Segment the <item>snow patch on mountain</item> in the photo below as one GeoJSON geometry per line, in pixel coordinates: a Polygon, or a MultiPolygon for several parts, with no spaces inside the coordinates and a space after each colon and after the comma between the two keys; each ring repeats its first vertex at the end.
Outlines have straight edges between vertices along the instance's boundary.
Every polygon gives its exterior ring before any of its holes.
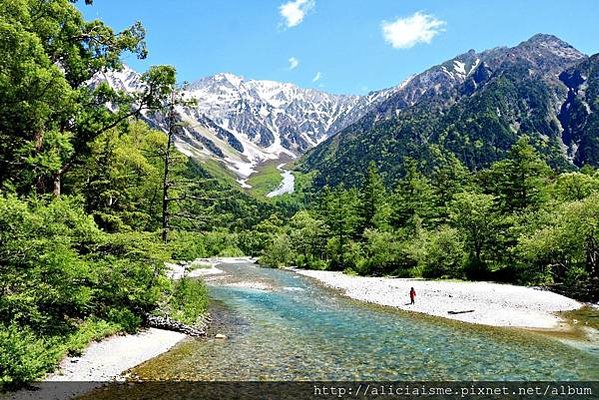
{"type": "Polygon", "coordinates": [[[457,72],[462,75],[466,75],[465,63],[457,60],[454,60],[454,65],[455,63],[454,70],[457,72]]]}
{"type": "MultiPolygon", "coordinates": [[[[312,89],[303,89],[292,84],[263,80],[251,80],[229,73],[222,73],[195,81],[184,90],[184,97],[196,100],[196,105],[192,107],[178,107],[178,111],[185,123],[184,131],[175,138],[176,147],[187,156],[203,159],[212,158],[222,163],[238,177],[241,186],[247,186],[246,179],[254,172],[259,164],[273,160],[295,158],[361,118],[396,92],[400,87],[373,92],[365,96],[331,94],[312,89]]],[[[131,92],[142,90],[144,86],[140,74],[126,66],[122,70],[101,74],[95,80],[105,80],[116,89],[131,92]]],[[[151,116],[146,116],[150,123],[160,128],[162,124],[151,116]]]]}

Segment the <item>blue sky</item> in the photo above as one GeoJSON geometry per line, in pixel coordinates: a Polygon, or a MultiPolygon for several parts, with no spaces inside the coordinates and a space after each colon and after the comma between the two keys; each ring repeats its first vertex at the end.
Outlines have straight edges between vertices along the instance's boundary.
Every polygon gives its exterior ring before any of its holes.
{"type": "Polygon", "coordinates": [[[176,66],[181,81],[191,81],[221,72],[229,72],[249,78],[291,82],[303,87],[312,87],[334,93],[360,94],[398,84],[409,76],[471,49],[479,51],[498,46],[513,46],[537,33],[548,33],[556,35],[587,54],[599,53],[599,0],[588,0],[323,0],[95,0],[93,6],[78,5],[88,19],[100,18],[118,31],[138,20],[145,26],[150,54],[147,60],[141,62],[128,55],[124,62],[141,72],[151,65],[167,64],[176,66]]]}

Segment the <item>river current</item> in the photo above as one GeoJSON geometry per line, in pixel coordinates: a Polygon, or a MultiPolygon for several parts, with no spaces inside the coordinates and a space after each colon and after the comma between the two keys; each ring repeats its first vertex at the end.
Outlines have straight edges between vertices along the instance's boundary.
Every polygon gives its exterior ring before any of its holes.
{"type": "Polygon", "coordinates": [[[146,380],[216,380],[223,381],[256,380],[513,380],[599,380],[599,356],[596,347],[574,346],[536,332],[516,329],[484,327],[369,305],[348,299],[306,278],[290,271],[260,268],[248,263],[218,266],[227,273],[208,282],[214,305],[212,311],[215,321],[206,339],[187,339],[168,352],[134,369],[130,375],[146,380]],[[214,339],[216,333],[225,334],[227,339],[214,339]]]}

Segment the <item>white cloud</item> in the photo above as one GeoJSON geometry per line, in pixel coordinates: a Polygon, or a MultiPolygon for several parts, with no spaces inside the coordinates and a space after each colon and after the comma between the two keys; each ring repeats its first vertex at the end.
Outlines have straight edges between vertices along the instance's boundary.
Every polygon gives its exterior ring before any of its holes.
{"type": "Polygon", "coordinates": [[[431,15],[420,12],[414,14],[405,18],[398,18],[394,21],[383,21],[381,26],[384,39],[395,48],[400,49],[405,49],[410,48],[419,43],[430,43],[435,36],[444,31],[443,27],[447,23],[431,15]]]}
{"type": "Polygon", "coordinates": [[[289,63],[289,70],[293,70],[297,68],[298,67],[300,62],[299,61],[296,57],[290,57],[288,61],[289,63]]]}
{"type": "Polygon", "coordinates": [[[293,0],[283,4],[279,7],[279,11],[284,20],[285,25],[289,28],[294,27],[300,24],[303,20],[306,14],[310,11],[314,9],[316,4],[316,0],[293,0]]]}
{"type": "Polygon", "coordinates": [[[312,78],[312,82],[316,82],[320,80],[322,77],[322,76],[321,72],[317,72],[313,79],[312,78]]]}

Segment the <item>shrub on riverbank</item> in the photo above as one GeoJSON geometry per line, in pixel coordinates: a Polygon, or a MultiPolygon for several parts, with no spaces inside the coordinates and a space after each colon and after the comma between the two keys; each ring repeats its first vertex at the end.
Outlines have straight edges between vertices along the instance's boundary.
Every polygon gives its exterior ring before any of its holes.
{"type": "Polygon", "coordinates": [[[173,283],[172,295],[168,299],[166,310],[168,315],[172,318],[185,324],[192,326],[196,325],[202,316],[206,314],[208,307],[208,295],[206,286],[202,280],[183,277],[173,283]]]}
{"type": "Polygon", "coordinates": [[[171,311],[174,318],[186,322],[194,321],[207,310],[207,292],[202,282],[185,280],[172,284],[164,275],[165,263],[171,256],[156,234],[135,232],[108,234],[98,229],[92,218],[86,215],[79,199],[67,196],[48,201],[33,198],[25,201],[9,195],[0,197],[0,315],[0,386],[14,387],[41,377],[55,366],[64,355],[80,352],[91,340],[97,340],[120,331],[133,332],[139,328],[146,313],[150,313],[172,294],[171,311]]]}

